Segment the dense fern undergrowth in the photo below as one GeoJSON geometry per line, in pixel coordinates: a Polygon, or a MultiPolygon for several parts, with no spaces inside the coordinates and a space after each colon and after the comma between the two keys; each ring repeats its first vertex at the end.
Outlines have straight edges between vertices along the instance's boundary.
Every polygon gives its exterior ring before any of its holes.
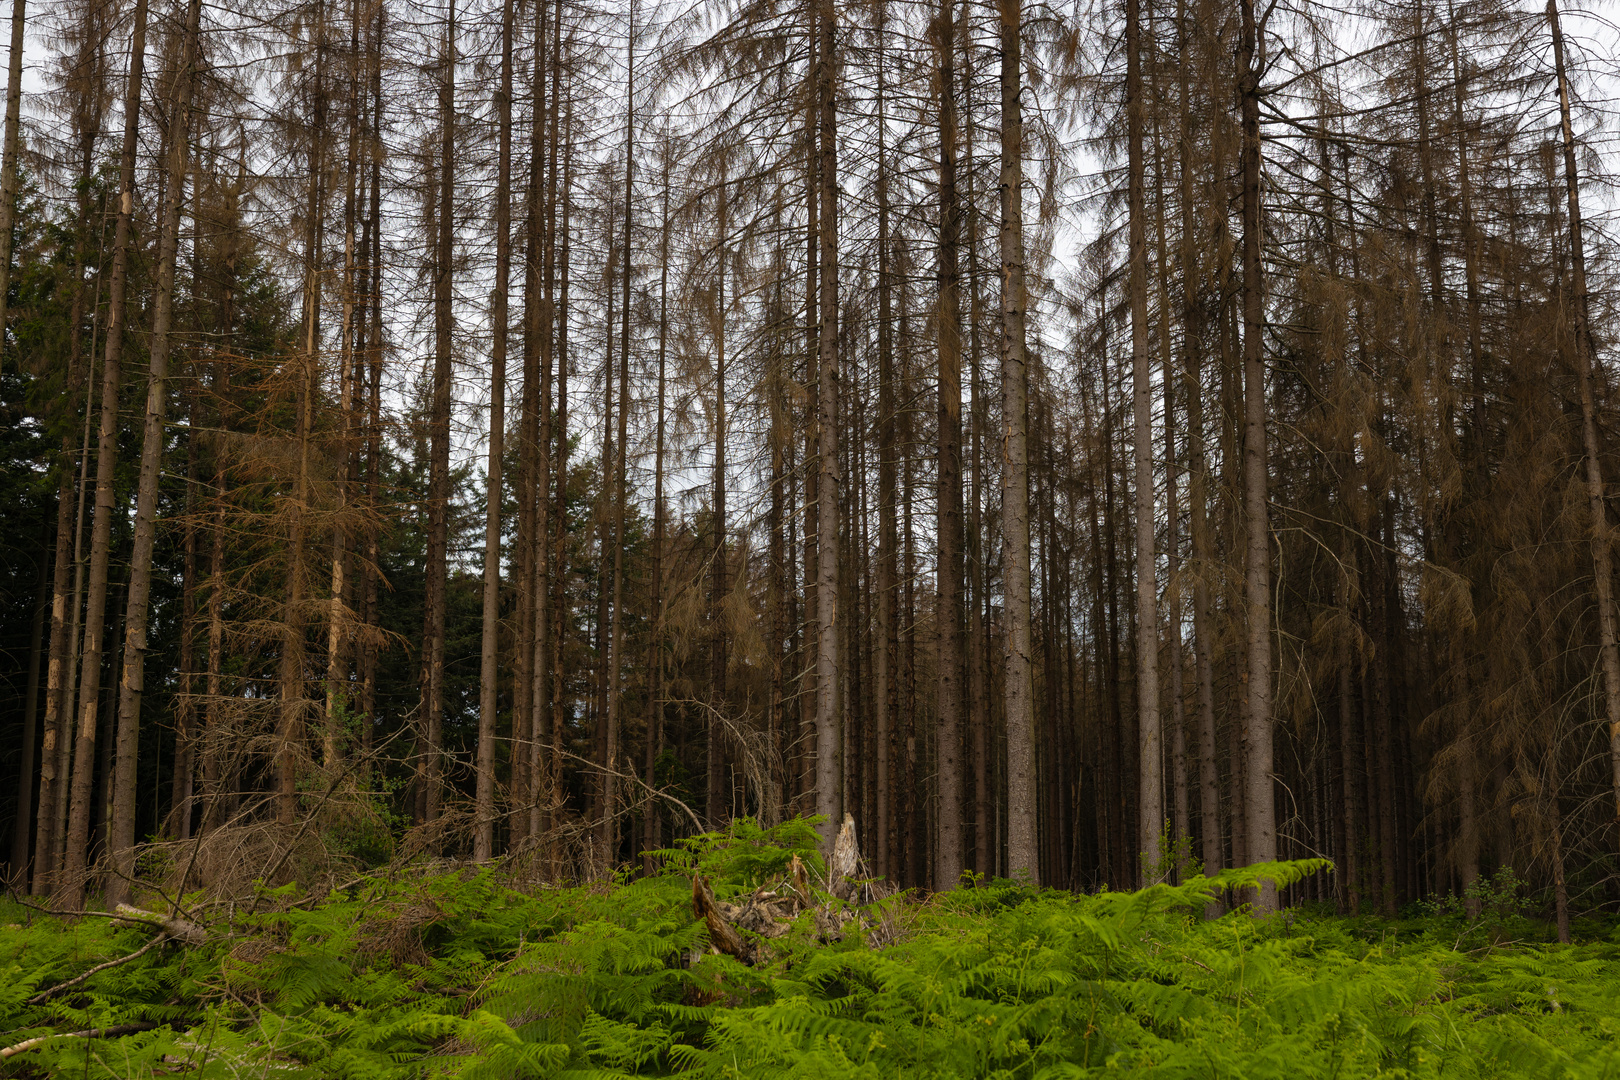
{"type": "Polygon", "coordinates": [[[713,950],[692,908],[692,874],[705,875],[719,900],[788,887],[793,856],[818,869],[814,831],[802,821],[765,832],[746,823],[663,854],[659,875],[561,888],[514,884],[501,866],[365,878],[324,897],[287,887],[241,901],[180,898],[179,913],[207,926],[206,944],[159,943],[137,958],[63,985],[153,942],[153,929],[95,917],[66,922],[10,900],[0,905],[0,1075],[82,1077],[612,1077],[1076,1077],[1105,1072],[1157,1077],[1620,1077],[1620,936],[1611,925],[1577,925],[1577,945],[1549,945],[1547,928],[1499,908],[1471,920],[1456,912],[1393,923],[1290,912],[1262,922],[1240,911],[1205,920],[1210,895],[1267,877],[1285,884],[1323,865],[1290,862],[1135,892],[1082,896],[983,882],[925,900],[901,895],[868,903],[851,922],[826,917],[843,903],[823,893],[785,934],[760,941],[753,967],[713,950]]]}

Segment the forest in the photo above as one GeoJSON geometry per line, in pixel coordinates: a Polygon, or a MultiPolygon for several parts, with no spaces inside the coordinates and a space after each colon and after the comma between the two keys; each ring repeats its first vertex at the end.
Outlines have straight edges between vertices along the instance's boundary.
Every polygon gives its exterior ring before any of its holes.
{"type": "Polygon", "coordinates": [[[0,218],[0,811],[12,921],[172,895],[314,897],[387,867],[523,868],[531,885],[617,881],[629,905],[669,887],[670,869],[756,829],[815,866],[852,827],[867,879],[917,897],[1110,894],[1148,888],[1126,922],[1227,904],[1389,918],[1453,906],[1477,926],[1506,880],[1556,939],[1620,906],[1620,668],[1610,507],[1620,477],[1610,96],[1620,35],[1602,10],[1505,1],[1135,0],[1068,6],[981,0],[433,0],[12,0],[0,218]]]}

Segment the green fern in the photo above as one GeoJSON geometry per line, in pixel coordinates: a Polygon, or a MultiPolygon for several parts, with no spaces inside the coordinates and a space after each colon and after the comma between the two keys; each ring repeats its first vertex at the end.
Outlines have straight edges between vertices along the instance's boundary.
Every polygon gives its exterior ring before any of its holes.
{"type": "Polygon", "coordinates": [[[690,873],[705,874],[722,897],[780,882],[795,858],[818,872],[813,825],[796,821],[769,831],[745,821],[663,852],[664,873],[615,885],[527,892],[507,887],[492,869],[363,884],[313,902],[290,888],[264,893],[260,913],[220,919],[202,948],[159,948],[31,1006],[31,997],[146,943],[147,933],[88,918],[69,926],[14,907],[0,912],[14,926],[0,937],[0,1025],[11,1042],[57,1033],[137,1025],[145,1029],[106,1039],[56,1038],[0,1063],[0,1076],[417,1078],[570,1078],[635,1076],[869,1078],[1261,1077],[1620,1078],[1620,945],[1474,947],[1444,915],[1415,925],[1288,916],[1258,921],[1239,911],[1209,923],[1200,917],[1208,899],[1269,880],[1284,885],[1324,868],[1321,862],[1271,864],[1144,890],[1079,897],[993,881],[929,899],[890,898],[885,916],[905,932],[880,950],[852,931],[841,942],[822,943],[806,915],[757,968],[707,950],[707,929],[692,917],[690,873]]]}

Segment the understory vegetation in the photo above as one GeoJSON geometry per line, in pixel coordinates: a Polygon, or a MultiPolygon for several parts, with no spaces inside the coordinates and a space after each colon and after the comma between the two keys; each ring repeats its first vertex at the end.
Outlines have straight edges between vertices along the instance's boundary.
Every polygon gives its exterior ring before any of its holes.
{"type": "Polygon", "coordinates": [[[1612,1077],[1620,1074],[1620,937],[1611,921],[1575,921],[1573,946],[1552,944],[1552,927],[1525,916],[1512,877],[1484,883],[1465,906],[1435,904],[1406,921],[1340,918],[1298,909],[1255,920],[1240,905],[1215,919],[1211,908],[1264,878],[1285,885],[1324,868],[1320,861],[1269,864],[1137,891],[1079,895],[978,878],[928,899],[869,887],[825,893],[813,822],[795,820],[765,832],[746,820],[658,854],[659,873],[562,886],[536,885],[520,859],[476,868],[440,864],[362,876],[317,896],[291,885],[232,899],[142,893],[157,921],[150,925],[91,915],[67,922],[22,901],[0,903],[0,1075],[86,1077],[518,1077],[690,1075],[696,1077],[1070,1077],[1105,1071],[1160,1077],[1612,1077]],[[750,940],[753,965],[716,951],[693,907],[694,880],[708,884],[720,904],[792,895],[798,917],[750,940]],[[194,945],[163,936],[174,919],[203,929],[194,945]],[[142,953],[84,978],[93,967],[142,953]]]}

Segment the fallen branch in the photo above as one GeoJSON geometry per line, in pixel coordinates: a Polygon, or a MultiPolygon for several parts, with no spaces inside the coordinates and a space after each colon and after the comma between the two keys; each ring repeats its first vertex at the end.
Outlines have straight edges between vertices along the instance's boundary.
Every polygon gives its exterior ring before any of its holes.
{"type": "Polygon", "coordinates": [[[111,1038],[153,1029],[159,1026],[155,1021],[140,1021],[103,1028],[89,1029],[74,1032],[56,1033],[32,1038],[0,1049],[0,1060],[35,1048],[53,1039],[62,1038],[111,1038]]]}
{"type": "Polygon", "coordinates": [[[131,908],[128,914],[90,910],[66,910],[43,907],[29,902],[19,897],[12,897],[13,902],[31,910],[50,916],[72,919],[83,917],[99,917],[132,924],[143,924],[157,930],[167,932],[166,928],[157,916],[131,908]]]}
{"type": "Polygon", "coordinates": [[[138,909],[126,904],[120,904],[115,907],[114,917],[116,921],[147,925],[156,927],[169,937],[188,945],[199,946],[207,941],[207,932],[201,925],[184,919],[138,909]]]}
{"type": "Polygon", "coordinates": [[[135,952],[98,965],[70,980],[59,984],[37,994],[26,1001],[26,1005],[38,1005],[56,994],[81,984],[99,972],[133,961],[170,939],[168,934],[160,934],[135,952]]]}

